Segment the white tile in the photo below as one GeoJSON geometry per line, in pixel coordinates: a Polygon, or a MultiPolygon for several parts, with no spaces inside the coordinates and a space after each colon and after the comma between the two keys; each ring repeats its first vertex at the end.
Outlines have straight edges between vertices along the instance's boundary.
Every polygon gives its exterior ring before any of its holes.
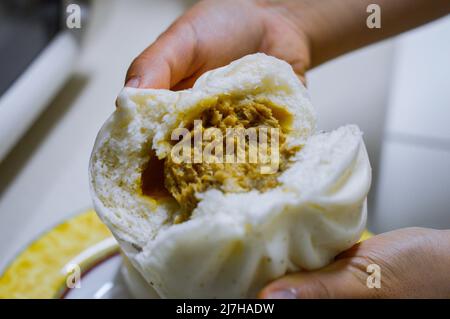
{"type": "Polygon", "coordinates": [[[450,139],[450,16],[444,18],[402,36],[397,40],[393,79],[390,103],[390,111],[388,125],[388,131],[405,133],[413,135],[450,139]]]}
{"type": "Polygon", "coordinates": [[[362,129],[375,177],[378,171],[378,160],[382,142],[386,108],[389,90],[394,49],[393,42],[388,40],[341,57],[315,69],[308,73],[308,86],[313,105],[318,110],[318,129],[331,130],[346,124],[356,124],[362,129]]]}
{"type": "Polygon", "coordinates": [[[376,208],[369,212],[370,225],[374,231],[379,232],[409,226],[420,226],[440,228],[450,228],[450,145],[435,145],[423,140],[427,145],[419,145],[417,141],[406,136],[391,136],[384,145],[381,164],[381,172],[378,185],[373,185],[377,192],[376,208]]]}

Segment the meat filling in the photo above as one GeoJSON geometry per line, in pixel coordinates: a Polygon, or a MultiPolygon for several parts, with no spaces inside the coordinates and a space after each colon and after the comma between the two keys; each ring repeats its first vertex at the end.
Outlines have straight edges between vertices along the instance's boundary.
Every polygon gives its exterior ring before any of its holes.
{"type": "MultiPolygon", "coordinates": [[[[254,189],[264,192],[278,185],[277,177],[289,166],[289,158],[295,153],[296,149],[287,149],[286,144],[286,130],[275,116],[272,108],[263,103],[248,100],[234,101],[228,98],[221,98],[213,105],[206,109],[197,117],[201,122],[201,133],[210,128],[218,128],[222,134],[222,145],[223,153],[226,154],[227,140],[230,131],[235,132],[244,129],[253,128],[260,143],[260,131],[265,127],[266,139],[268,147],[265,149],[266,159],[271,156],[272,135],[276,132],[278,140],[277,146],[278,162],[275,171],[263,174],[261,165],[267,165],[267,161],[259,160],[255,162],[249,162],[249,152],[255,145],[250,143],[249,136],[245,136],[244,146],[238,144],[237,140],[232,140],[234,148],[237,152],[238,147],[244,147],[246,156],[244,162],[237,162],[237,160],[230,162],[223,160],[211,163],[202,162],[198,163],[190,163],[175,161],[171,154],[164,160],[164,183],[165,187],[182,208],[182,213],[178,219],[178,222],[188,219],[192,211],[197,206],[198,200],[195,195],[212,188],[228,193],[247,192],[254,189]],[[227,130],[231,128],[239,130],[227,130]],[[270,130],[272,128],[279,130],[270,130]]],[[[191,125],[187,127],[190,131],[188,137],[190,145],[194,145],[195,126],[191,125]]],[[[203,140],[201,144],[203,151],[212,140],[203,140]]],[[[192,154],[194,153],[194,148],[191,148],[192,154]]],[[[259,148],[261,144],[257,144],[259,148]]]]}

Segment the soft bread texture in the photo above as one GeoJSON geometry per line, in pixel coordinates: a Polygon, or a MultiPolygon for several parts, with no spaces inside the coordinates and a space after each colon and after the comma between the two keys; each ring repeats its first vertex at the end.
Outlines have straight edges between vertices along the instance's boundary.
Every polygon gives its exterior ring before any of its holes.
{"type": "Polygon", "coordinates": [[[103,126],[96,140],[90,163],[90,181],[94,205],[100,217],[114,234],[130,261],[161,298],[229,297],[253,297],[265,284],[289,271],[318,268],[330,263],[337,254],[350,247],[358,240],[364,228],[366,219],[366,197],[370,187],[371,170],[361,131],[355,126],[348,125],[329,133],[315,134],[315,114],[304,87],[286,62],[261,54],[247,56],[226,66],[206,73],[199,78],[192,89],[176,92],[161,90],[124,88],[118,99],[118,108],[103,126]],[[268,101],[291,115],[288,136],[289,145],[298,145],[302,148],[294,156],[294,163],[279,176],[280,186],[265,192],[227,193],[213,189],[197,195],[200,200],[189,220],[179,224],[171,224],[170,217],[180,209],[175,200],[157,201],[141,195],[139,187],[142,169],[148,163],[151,150],[162,160],[171,150],[170,133],[174,128],[183,126],[206,106],[208,101],[223,95],[268,101]]]}

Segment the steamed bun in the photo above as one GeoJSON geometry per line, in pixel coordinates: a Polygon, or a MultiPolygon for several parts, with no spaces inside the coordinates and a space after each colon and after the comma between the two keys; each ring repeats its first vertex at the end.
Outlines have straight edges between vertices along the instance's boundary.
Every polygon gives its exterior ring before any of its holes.
{"type": "Polygon", "coordinates": [[[357,242],[365,226],[366,216],[366,197],[371,183],[371,170],[361,131],[354,125],[343,126],[332,132],[315,133],[316,115],[304,87],[286,62],[260,53],[241,58],[224,67],[207,72],[199,78],[192,89],[176,92],[165,90],[124,88],[118,98],[118,107],[99,132],[92,154],[89,172],[93,201],[98,214],[115,236],[127,258],[148,284],[148,288],[162,298],[181,298],[252,297],[268,282],[289,272],[320,268],[331,262],[335,256],[357,242]],[[223,132],[228,128],[254,127],[260,132],[262,127],[280,129],[280,161],[272,174],[261,174],[259,164],[195,164],[175,163],[172,157],[174,146],[171,134],[177,127],[191,130],[194,119],[200,119],[223,132]]]}

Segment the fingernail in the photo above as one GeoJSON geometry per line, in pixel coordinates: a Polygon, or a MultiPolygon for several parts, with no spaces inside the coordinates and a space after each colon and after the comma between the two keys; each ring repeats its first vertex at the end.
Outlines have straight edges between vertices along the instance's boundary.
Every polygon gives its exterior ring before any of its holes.
{"type": "Polygon", "coordinates": [[[138,88],[140,84],[140,77],[133,77],[131,78],[126,82],[125,87],[127,87],[138,88]]]}
{"type": "Polygon", "coordinates": [[[297,299],[297,297],[295,293],[296,292],[291,289],[287,289],[289,290],[280,290],[274,291],[268,294],[265,298],[266,299],[297,299]]]}

